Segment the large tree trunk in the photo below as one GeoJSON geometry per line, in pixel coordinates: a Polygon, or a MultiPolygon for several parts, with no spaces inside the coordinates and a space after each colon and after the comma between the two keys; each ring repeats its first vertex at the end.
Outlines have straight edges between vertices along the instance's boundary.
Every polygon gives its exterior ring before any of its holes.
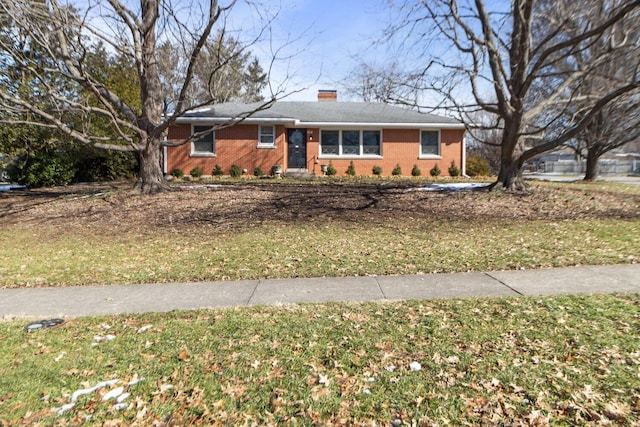
{"type": "Polygon", "coordinates": [[[166,189],[167,187],[163,177],[162,162],[162,157],[161,155],[162,149],[160,141],[150,141],[146,146],[146,148],[139,153],[140,157],[140,164],[138,188],[137,189],[142,193],[147,194],[160,192],[166,189]]]}
{"type": "Polygon", "coordinates": [[[593,181],[598,177],[599,169],[599,165],[598,163],[600,155],[596,150],[589,149],[587,153],[586,164],[586,170],[584,180],[587,181],[593,181]]]}
{"type": "Polygon", "coordinates": [[[493,189],[500,189],[508,191],[524,191],[527,187],[522,176],[522,169],[519,159],[507,158],[508,159],[502,158],[500,169],[497,181],[492,186],[493,189]]]}
{"type": "Polygon", "coordinates": [[[521,156],[522,150],[519,139],[520,138],[521,114],[516,114],[511,120],[507,121],[502,137],[501,146],[501,150],[500,169],[497,182],[493,184],[492,188],[510,191],[522,191],[526,189],[526,185],[522,177],[522,167],[523,161],[521,156]]]}

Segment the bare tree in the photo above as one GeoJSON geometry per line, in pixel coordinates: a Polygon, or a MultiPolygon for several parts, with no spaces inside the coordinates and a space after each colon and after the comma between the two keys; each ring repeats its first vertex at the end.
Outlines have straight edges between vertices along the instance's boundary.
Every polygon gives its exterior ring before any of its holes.
{"type": "MultiPolygon", "coordinates": [[[[576,95],[574,103],[558,111],[565,114],[565,122],[572,122],[589,113],[589,102],[590,98],[604,96],[611,86],[617,86],[619,82],[631,80],[637,71],[637,64],[629,60],[634,58],[640,45],[640,10],[636,10],[612,26],[605,32],[603,37],[591,43],[572,56],[557,64],[556,68],[563,71],[575,66],[583,70],[592,70],[588,80],[582,82],[573,89],[576,95]],[[615,49],[617,54],[610,54],[615,49]],[[604,56],[607,60],[602,62],[604,56]]],[[[584,129],[573,139],[564,144],[573,149],[579,157],[586,159],[585,181],[597,179],[599,158],[606,153],[621,147],[630,142],[640,139],[640,89],[636,89],[621,96],[612,101],[593,116],[584,129]]],[[[590,0],[600,13],[611,5],[609,0],[590,0]]],[[[580,28],[566,28],[575,37],[580,28]]],[[[544,7],[554,7],[548,4],[551,0],[540,0],[544,7]]]]}
{"type": "MultiPolygon", "coordinates": [[[[46,103],[33,101],[33,93],[25,95],[11,84],[11,76],[0,74],[0,107],[3,111],[1,120],[6,123],[21,123],[53,128],[79,142],[103,149],[138,152],[140,160],[140,190],[145,193],[160,191],[165,188],[161,165],[161,148],[169,143],[163,138],[169,127],[185,112],[213,102],[213,97],[194,103],[186,98],[195,76],[198,61],[214,30],[225,32],[227,19],[237,0],[223,4],[216,0],[211,0],[203,6],[196,2],[189,4],[167,0],[140,0],[139,4],[117,0],[97,0],[87,2],[84,9],[76,10],[55,0],[13,0],[0,2],[0,16],[7,26],[3,26],[0,42],[0,66],[25,70],[39,82],[38,97],[46,99],[46,103]],[[86,62],[88,52],[98,39],[117,54],[128,58],[135,64],[140,92],[140,108],[129,105],[98,76],[91,73],[86,62]],[[159,39],[179,42],[187,54],[183,64],[186,72],[172,82],[179,88],[171,110],[163,112],[163,103],[166,99],[158,65],[160,57],[159,39]],[[91,117],[107,118],[113,136],[96,135],[80,123],[90,121],[91,117]],[[46,61],[34,61],[28,52],[39,51],[46,61]],[[76,87],[89,96],[78,97],[76,87]]],[[[258,109],[268,108],[283,92],[279,87],[258,109]]],[[[253,114],[255,110],[243,114],[223,126],[228,126],[253,114]]],[[[179,143],[185,143],[204,135],[197,134],[179,143]]],[[[239,47],[234,52],[244,52],[247,47],[239,47]]],[[[209,77],[213,79],[218,68],[214,68],[209,77]]],[[[261,37],[260,32],[253,41],[261,37]]]]}
{"type": "MultiPolygon", "coordinates": [[[[257,60],[248,49],[235,38],[227,35],[224,31],[219,31],[212,40],[206,42],[193,70],[193,77],[185,98],[185,102],[188,106],[206,103],[220,103],[233,101],[250,103],[263,101],[261,93],[267,83],[267,76],[257,60]]],[[[159,64],[161,81],[164,89],[165,101],[165,112],[171,111],[179,98],[183,81],[188,68],[189,59],[188,54],[180,44],[166,41],[159,48],[159,64]]]]}
{"type": "Polygon", "coordinates": [[[402,70],[398,63],[392,62],[381,66],[365,61],[361,61],[357,67],[345,78],[342,84],[346,93],[354,96],[365,102],[378,102],[390,104],[407,104],[413,106],[418,102],[415,98],[416,93],[410,85],[406,85],[408,78],[402,70]]]}
{"type": "MultiPolygon", "coordinates": [[[[640,84],[640,54],[630,38],[624,39],[585,67],[578,66],[575,61],[567,60],[610,34],[610,29],[637,11],[640,6],[640,0],[608,0],[605,7],[600,7],[597,1],[576,2],[568,0],[549,1],[548,7],[541,7],[536,0],[513,0],[509,7],[500,2],[492,3],[493,10],[482,0],[446,0],[408,1],[402,3],[400,24],[389,29],[392,38],[400,37],[413,55],[417,51],[421,58],[429,58],[416,70],[414,84],[416,90],[433,90],[447,100],[448,107],[458,112],[463,119],[480,110],[496,117],[495,124],[502,132],[500,143],[500,169],[496,185],[508,189],[522,189],[521,169],[526,160],[557,147],[577,136],[602,109],[621,96],[638,88],[640,84]],[[603,93],[582,95],[575,88],[580,87],[596,73],[599,65],[617,56],[624,56],[635,72],[623,79],[612,80],[603,93]],[[581,100],[583,113],[560,126],[555,126],[563,114],[558,112],[581,100]],[[544,97],[534,96],[541,86],[549,89],[544,97]],[[554,66],[560,62],[574,65],[561,71],[554,66]],[[434,54],[439,46],[446,46],[434,54]]],[[[485,130],[482,126],[469,130],[485,130]]]]}

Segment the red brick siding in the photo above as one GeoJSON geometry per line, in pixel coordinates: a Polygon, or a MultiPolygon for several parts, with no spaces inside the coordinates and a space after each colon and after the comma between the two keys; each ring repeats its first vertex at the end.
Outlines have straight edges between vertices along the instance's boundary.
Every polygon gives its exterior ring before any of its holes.
{"type": "MultiPolygon", "coordinates": [[[[383,159],[362,159],[352,158],[340,159],[319,157],[319,164],[332,164],[336,169],[338,175],[345,175],[350,162],[353,161],[357,175],[372,175],[372,166],[382,166],[382,175],[389,176],[396,165],[401,165],[402,175],[410,176],[414,165],[418,166],[423,175],[428,176],[429,172],[437,163],[441,170],[441,176],[448,176],[448,170],[452,160],[460,168],[462,160],[462,146],[463,130],[441,130],[441,159],[420,159],[420,130],[393,129],[383,129],[382,134],[383,141],[382,150],[383,159]]],[[[308,144],[308,154],[318,155],[319,151],[318,142],[314,144],[308,144]]],[[[313,130],[315,138],[317,130],[313,130]]]]}
{"type": "MultiPolygon", "coordinates": [[[[258,148],[258,125],[238,125],[215,131],[216,157],[205,157],[191,156],[191,144],[187,143],[177,147],[168,147],[167,152],[167,167],[168,173],[177,168],[181,168],[186,175],[195,167],[200,167],[205,175],[210,175],[217,164],[220,166],[227,175],[232,165],[236,164],[242,169],[247,169],[248,173],[252,174],[255,167],[260,167],[267,175],[274,164],[284,164],[286,147],[286,135],[284,126],[275,126],[276,140],[275,148],[258,148]]],[[[186,138],[191,134],[191,124],[181,124],[169,128],[168,140],[178,140],[186,138]]]]}
{"type": "MultiPolygon", "coordinates": [[[[441,130],[441,159],[420,159],[420,130],[383,129],[382,134],[383,142],[382,149],[383,159],[338,159],[319,158],[319,148],[320,128],[308,128],[307,133],[307,170],[320,174],[320,165],[331,162],[339,175],[345,175],[349,164],[353,160],[357,175],[371,175],[373,166],[382,166],[384,176],[390,175],[395,166],[399,164],[404,176],[409,176],[414,165],[418,165],[424,175],[428,175],[430,169],[437,163],[444,177],[448,175],[448,168],[453,160],[457,166],[461,168],[463,130],[441,130]]],[[[232,164],[236,164],[251,174],[257,165],[267,174],[275,163],[287,167],[286,129],[281,125],[276,126],[276,149],[257,148],[258,132],[258,125],[238,125],[232,127],[216,131],[216,157],[191,157],[191,143],[168,149],[167,168],[169,172],[176,168],[181,168],[187,175],[192,168],[199,166],[205,175],[210,175],[215,165],[220,165],[227,175],[232,164]]],[[[169,140],[177,140],[187,138],[191,133],[191,124],[180,124],[169,128],[169,140]]]]}

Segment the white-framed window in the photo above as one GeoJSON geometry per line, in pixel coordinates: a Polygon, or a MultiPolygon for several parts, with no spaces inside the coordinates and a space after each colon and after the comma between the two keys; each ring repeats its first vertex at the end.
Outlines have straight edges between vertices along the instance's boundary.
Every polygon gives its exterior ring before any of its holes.
{"type": "Polygon", "coordinates": [[[426,158],[441,157],[440,146],[440,132],[437,130],[422,130],[420,136],[420,157],[428,157],[426,158]]]}
{"type": "Polygon", "coordinates": [[[271,148],[275,147],[275,126],[271,125],[260,125],[258,132],[258,147],[271,148]]]}
{"type": "Polygon", "coordinates": [[[381,156],[381,143],[382,139],[380,130],[348,130],[321,130],[320,141],[320,154],[327,156],[342,156],[346,157],[367,156],[381,156]]]}
{"type": "Polygon", "coordinates": [[[193,134],[210,131],[210,132],[194,140],[191,145],[192,146],[191,153],[192,156],[215,156],[215,132],[210,130],[213,128],[210,126],[193,126],[193,134]]]}

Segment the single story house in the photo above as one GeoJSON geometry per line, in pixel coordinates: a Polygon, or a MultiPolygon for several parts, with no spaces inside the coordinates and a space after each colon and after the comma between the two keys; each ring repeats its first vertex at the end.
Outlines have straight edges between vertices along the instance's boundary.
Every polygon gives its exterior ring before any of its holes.
{"type": "MultiPolygon", "coordinates": [[[[204,175],[209,175],[218,164],[227,175],[232,165],[236,165],[250,174],[258,167],[269,175],[274,165],[280,165],[283,172],[306,172],[318,175],[330,164],[336,169],[338,175],[344,175],[352,161],[357,175],[372,175],[373,166],[381,167],[383,175],[389,176],[398,164],[404,175],[410,175],[415,164],[425,176],[437,164],[445,177],[452,162],[464,173],[465,161],[464,125],[456,120],[379,103],[349,102],[337,102],[337,91],[319,91],[318,102],[275,102],[270,108],[256,112],[244,120],[229,127],[219,129],[190,143],[164,149],[164,170],[166,174],[178,168],[187,174],[195,167],[199,167],[204,175]]],[[[230,122],[243,113],[256,108],[259,104],[224,103],[194,110],[179,118],[169,130],[167,140],[180,141],[214,126],[230,122]]]]}

